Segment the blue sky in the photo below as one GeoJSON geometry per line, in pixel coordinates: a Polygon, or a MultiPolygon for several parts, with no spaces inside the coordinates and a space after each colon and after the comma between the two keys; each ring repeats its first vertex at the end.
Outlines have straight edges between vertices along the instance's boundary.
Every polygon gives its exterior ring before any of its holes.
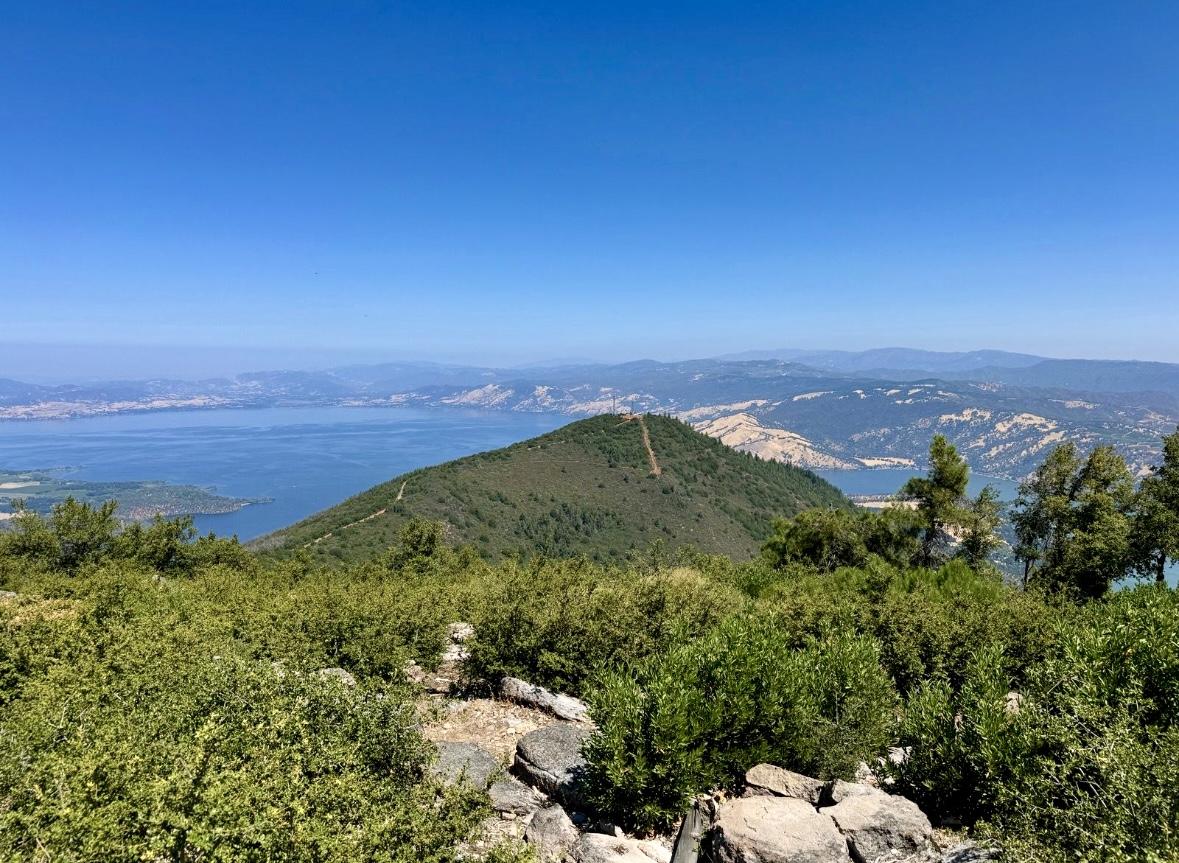
{"type": "Polygon", "coordinates": [[[1179,360],[1179,5],[1172,2],[907,2],[672,3],[234,2],[38,2],[0,6],[0,375],[45,354],[37,345],[96,346],[53,355],[85,372],[117,357],[197,373],[214,358],[257,365],[320,365],[344,358],[405,357],[507,363],[555,357],[680,358],[772,347],[860,349],[896,345],[955,351],[987,347],[1061,356],[1179,360]]]}

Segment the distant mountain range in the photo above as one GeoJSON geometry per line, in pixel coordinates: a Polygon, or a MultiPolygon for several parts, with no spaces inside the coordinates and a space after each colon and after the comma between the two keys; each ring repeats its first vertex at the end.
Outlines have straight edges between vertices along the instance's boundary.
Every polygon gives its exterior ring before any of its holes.
{"type": "Polygon", "coordinates": [[[282,557],[304,548],[326,562],[364,560],[395,546],[398,530],[414,516],[445,523],[449,541],[472,545],[492,559],[507,555],[585,556],[602,561],[623,562],[631,552],[645,553],[657,539],[670,549],[691,545],[700,550],[746,558],[756,554],[771,528],[772,518],[816,507],[852,507],[836,488],[808,471],[743,455],[671,418],[609,415],[581,420],[535,439],[396,477],[292,526],[250,543],[250,548],[282,557]]]}
{"type": "Polygon", "coordinates": [[[407,362],[349,366],[318,372],[288,371],[257,372],[197,382],[168,380],[118,381],[84,385],[44,386],[0,379],[0,419],[58,418],[167,409],[328,405],[404,405],[561,413],[573,417],[631,410],[675,414],[735,447],[809,467],[922,466],[932,434],[944,433],[962,449],[976,472],[1016,479],[1029,474],[1054,444],[1071,439],[1083,448],[1109,442],[1118,446],[1136,470],[1143,471],[1158,458],[1159,439],[1179,425],[1179,364],[1051,359],[994,351],[943,353],[892,348],[861,352],[773,351],[774,358],[725,358],[670,362],[643,360],[619,364],[559,365],[506,369],[407,362]]]}

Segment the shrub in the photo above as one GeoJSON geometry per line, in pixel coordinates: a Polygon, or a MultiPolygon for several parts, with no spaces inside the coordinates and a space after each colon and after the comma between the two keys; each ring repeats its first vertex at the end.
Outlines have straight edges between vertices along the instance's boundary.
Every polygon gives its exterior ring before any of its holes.
{"type": "Polygon", "coordinates": [[[896,789],[919,804],[927,812],[938,817],[953,816],[971,821],[993,815],[1002,784],[1018,782],[1037,743],[1028,710],[1008,708],[1007,694],[1012,690],[1007,661],[1001,646],[990,646],[979,651],[969,662],[962,686],[956,691],[944,677],[923,681],[907,700],[900,737],[901,746],[906,748],[909,756],[895,769],[896,789]]]}
{"type": "Polygon", "coordinates": [[[748,767],[767,761],[824,778],[850,775],[859,761],[876,757],[890,740],[895,694],[877,660],[875,644],[858,636],[830,635],[810,641],[804,649],[795,651],[774,620],[732,619],[713,632],[622,670],[606,673],[590,700],[598,728],[586,744],[589,794],[600,808],[629,824],[645,829],[668,826],[682,814],[693,794],[708,788],[737,786],[748,767]]]}
{"type": "Polygon", "coordinates": [[[636,661],[673,642],[709,631],[728,615],[744,606],[744,599],[735,588],[714,582],[690,569],[680,568],[649,574],[607,569],[582,560],[551,560],[535,558],[526,564],[508,561],[472,588],[467,597],[469,618],[476,628],[467,670],[474,675],[493,679],[508,674],[575,695],[585,695],[596,669],[636,661]]]}
{"type": "MultiPolygon", "coordinates": [[[[0,857],[7,859],[222,861],[338,861],[379,858],[391,861],[453,861],[456,842],[468,836],[485,807],[466,792],[447,792],[436,802],[437,789],[422,777],[432,749],[416,732],[412,693],[405,687],[348,686],[305,669],[250,656],[217,619],[161,589],[151,592],[129,577],[130,590],[108,596],[101,616],[88,601],[63,606],[29,600],[4,613],[7,702],[0,709],[0,857]],[[20,659],[31,647],[34,661],[20,659]]],[[[102,584],[119,581],[112,572],[102,584]]]]}
{"type": "Polygon", "coordinates": [[[1151,586],[1115,594],[1058,623],[1058,640],[1047,657],[1027,671],[1017,711],[1009,709],[1010,664],[998,648],[979,649],[957,694],[945,680],[924,682],[907,701],[901,742],[912,747],[908,761],[897,769],[898,788],[935,814],[990,821],[982,829],[1001,839],[1011,859],[1033,861],[1179,860],[1179,730],[1176,713],[1179,702],[1179,599],[1173,591],[1151,586]]]}

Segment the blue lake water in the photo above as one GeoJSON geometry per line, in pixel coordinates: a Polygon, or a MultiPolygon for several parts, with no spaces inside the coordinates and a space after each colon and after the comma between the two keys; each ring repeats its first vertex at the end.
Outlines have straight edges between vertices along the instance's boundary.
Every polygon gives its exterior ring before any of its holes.
{"type": "MultiPolygon", "coordinates": [[[[903,469],[882,469],[863,470],[819,470],[815,472],[848,495],[884,495],[897,493],[909,478],[917,476],[924,476],[926,472],[903,469]]],[[[1013,501],[1017,493],[1018,483],[1005,479],[972,474],[967,494],[976,495],[987,485],[995,486],[1002,501],[1013,501]]]]}
{"type": "Polygon", "coordinates": [[[63,420],[0,423],[0,468],[20,470],[72,467],[71,479],[98,481],[164,480],[172,483],[214,487],[219,494],[247,498],[273,498],[273,502],[248,506],[234,513],[196,517],[197,528],[246,540],[292,523],[398,474],[534,437],[569,423],[570,418],[558,415],[444,409],[315,407],[167,412],[63,420]]]}

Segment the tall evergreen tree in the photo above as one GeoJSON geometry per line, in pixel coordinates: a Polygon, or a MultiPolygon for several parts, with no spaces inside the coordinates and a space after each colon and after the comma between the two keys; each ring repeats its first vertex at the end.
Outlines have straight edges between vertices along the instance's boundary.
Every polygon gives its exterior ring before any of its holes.
{"type": "Polygon", "coordinates": [[[965,504],[965,495],[969,479],[969,468],[953,444],[940,434],[933,437],[929,453],[929,468],[927,476],[910,478],[901,490],[902,497],[915,502],[922,522],[922,538],[918,562],[922,566],[933,566],[943,557],[947,542],[946,526],[961,523],[965,504]]]}
{"type": "Polygon", "coordinates": [[[1012,516],[1017,538],[1016,556],[1025,562],[1025,583],[1035,582],[1054,589],[1061,589],[1083,598],[1096,598],[1107,592],[1112,583],[1126,575],[1132,562],[1129,536],[1134,502],[1134,482],[1124,459],[1110,446],[1097,447],[1083,461],[1070,441],[1057,447],[1028,482],[1022,483],[1012,516]]]}
{"type": "Polygon", "coordinates": [[[1179,559],[1179,427],[1174,433],[1163,437],[1163,463],[1152,468],[1152,473],[1141,480],[1136,498],[1131,537],[1131,545],[1134,569],[1144,575],[1153,576],[1158,583],[1164,583],[1167,563],[1179,559]]]}

